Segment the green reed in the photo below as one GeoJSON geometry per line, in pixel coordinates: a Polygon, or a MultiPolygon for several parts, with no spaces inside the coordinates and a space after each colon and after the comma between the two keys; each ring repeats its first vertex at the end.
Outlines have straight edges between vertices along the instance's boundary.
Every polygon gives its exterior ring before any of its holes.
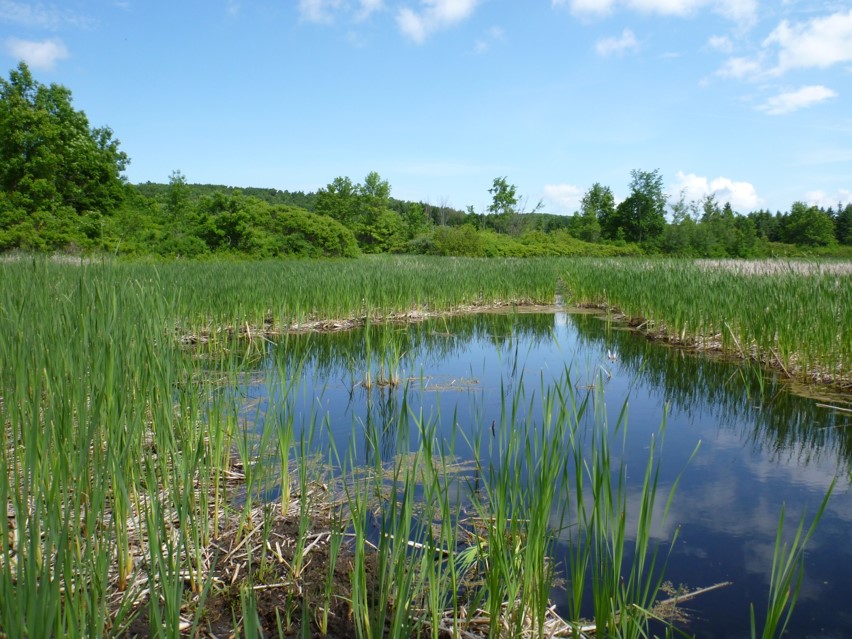
{"type": "MultiPolygon", "coordinates": [[[[832,481],[807,530],[803,529],[806,516],[802,515],[793,537],[789,542],[785,541],[784,534],[785,508],[782,506],[775,539],[766,616],[760,634],[761,639],[772,639],[783,635],[790,620],[798,598],[804,575],[804,550],[827,506],[836,482],[832,481]]],[[[750,627],[752,639],[758,636],[753,604],[750,609],[750,627]]]]}
{"type": "MultiPolygon", "coordinates": [[[[201,623],[205,598],[217,589],[208,548],[236,520],[246,536],[259,526],[260,557],[248,552],[250,577],[237,587],[234,629],[252,637],[262,632],[253,585],[268,568],[267,546],[274,511],[263,503],[263,522],[250,519],[272,481],[281,480],[281,512],[293,499],[289,465],[297,465],[300,544],[303,549],[312,511],[308,463],[324,416],[311,414],[297,439],[291,402],[304,374],[298,358],[276,362],[283,387],[273,389],[273,415],[245,408],[230,389],[245,383],[245,370],[263,354],[257,329],[325,319],[376,318],[415,310],[431,312],[506,302],[552,302],[559,275],[577,300],[614,303],[630,314],[619,296],[634,288],[640,314],[684,333],[719,335],[725,343],[812,367],[849,365],[848,288],[844,281],[748,277],[738,303],[763,295],[771,312],[748,319],[722,300],[743,276],[731,274],[732,285],[686,266],[558,260],[449,260],[388,257],[347,262],[272,262],[257,264],[114,264],[60,265],[38,260],[3,265],[0,279],[0,501],[12,516],[0,517],[0,630],[9,636],[119,636],[137,616],[145,616],[151,635],[176,637],[201,623]],[[775,323],[779,316],[811,326],[808,315],[821,318],[811,346],[801,347],[775,323]],[[226,482],[237,455],[243,475],[240,504],[226,482]],[[683,277],[706,289],[715,308],[709,314],[683,277]],[[681,302],[658,301],[654,289],[684,291],[681,302]],[[191,348],[181,342],[187,335],[210,339],[191,348]],[[243,342],[224,337],[230,332],[245,332],[243,342]],[[262,417],[270,427],[254,432],[262,417]]],[[[436,420],[413,412],[401,368],[407,345],[393,328],[384,326],[366,346],[367,371],[374,361],[399,383],[365,390],[388,410],[363,428],[374,455],[366,472],[353,448],[340,464],[346,487],[345,511],[337,514],[354,535],[351,610],[360,637],[460,634],[477,608],[487,611],[491,630],[528,628],[543,637],[552,585],[563,571],[550,560],[557,540],[570,541],[569,600],[572,623],[587,615],[612,636],[642,636],[665,567],[650,543],[650,521],[658,491],[658,440],[652,440],[638,506],[627,501],[625,468],[610,449],[612,433],[602,412],[577,399],[569,370],[528,396],[522,383],[502,391],[503,407],[490,439],[486,423],[470,442],[479,483],[450,479],[456,440],[437,441],[436,420]],[[381,462],[381,434],[388,429],[401,443],[417,432],[420,444],[413,452],[402,446],[392,464],[381,462]],[[378,565],[378,586],[367,582],[370,561],[378,565]],[[632,508],[638,508],[634,530],[625,525],[632,508]],[[584,608],[584,593],[592,592],[593,608],[584,608]],[[469,507],[477,523],[458,514],[469,507]]],[[[796,581],[781,554],[772,592],[785,616],[795,602],[777,594],[796,581]]],[[[327,584],[323,603],[302,601],[302,630],[327,611],[333,594],[327,584]]],[[[334,554],[342,552],[343,530],[333,538],[334,554]]]]}
{"type": "Polygon", "coordinates": [[[163,292],[176,298],[181,329],[186,333],[211,333],[214,338],[218,330],[225,327],[245,331],[246,325],[253,331],[269,326],[281,327],[321,320],[361,319],[366,315],[383,316],[414,311],[443,311],[465,306],[526,302],[549,303],[553,301],[559,261],[544,259],[519,260],[513,259],[440,258],[420,256],[377,256],[356,260],[297,260],[236,263],[197,262],[146,264],[117,264],[112,267],[125,278],[157,282],[163,292]]]}
{"type": "Polygon", "coordinates": [[[852,366],[852,272],[828,268],[820,263],[730,262],[708,264],[682,260],[607,260],[589,259],[573,261],[562,274],[570,303],[602,305],[616,308],[649,330],[663,330],[667,336],[704,346],[720,347],[739,356],[782,368],[792,375],[808,379],[848,382],[852,366]]]}
{"type": "Polygon", "coordinates": [[[4,266],[0,283],[0,358],[4,363],[0,377],[0,473],[0,499],[12,517],[0,517],[0,629],[14,636],[100,636],[118,632],[141,610],[133,604],[141,597],[147,599],[149,625],[156,634],[178,635],[186,586],[197,598],[209,584],[203,552],[217,529],[210,514],[220,512],[225,499],[219,478],[229,462],[232,425],[207,431],[203,426],[211,382],[198,376],[199,359],[178,344],[172,331],[178,312],[175,296],[165,293],[155,277],[133,279],[112,265],[58,265],[36,260],[4,266]]]}

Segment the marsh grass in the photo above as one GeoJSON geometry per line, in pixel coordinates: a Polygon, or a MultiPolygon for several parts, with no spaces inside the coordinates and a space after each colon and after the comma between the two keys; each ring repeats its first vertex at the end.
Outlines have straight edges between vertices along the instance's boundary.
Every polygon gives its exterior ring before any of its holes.
{"type": "Polygon", "coordinates": [[[775,368],[796,379],[852,387],[852,270],[809,263],[750,262],[696,263],[680,260],[575,260],[562,273],[568,303],[601,306],[624,317],[650,335],[702,349],[716,349],[775,368]]]}
{"type": "MultiPolygon", "coordinates": [[[[767,608],[760,635],[761,639],[773,639],[784,634],[798,599],[804,575],[804,555],[807,544],[814,532],[827,506],[836,482],[832,481],[808,528],[804,530],[805,514],[801,517],[792,539],[785,540],[784,526],[785,520],[785,506],[781,510],[774,545],[767,608]]],[[[750,627],[752,639],[758,636],[754,606],[750,607],[750,627]]]]}
{"type": "MultiPolygon", "coordinates": [[[[624,465],[611,450],[613,435],[626,428],[626,407],[612,431],[600,406],[577,398],[569,369],[528,395],[523,382],[502,390],[501,419],[464,442],[437,438],[437,419],[412,410],[403,342],[391,328],[367,348],[367,370],[399,383],[367,390],[368,401],[381,391],[383,412],[375,422],[356,426],[374,452],[365,471],[355,448],[331,452],[341,491],[321,488],[331,481],[310,463],[325,417],[312,413],[296,425],[291,400],[303,373],[298,363],[277,368],[283,387],[271,389],[272,409],[245,408],[235,387],[268,347],[255,328],[289,327],[332,318],[384,318],[402,313],[440,311],[502,303],[552,302],[557,269],[578,263],[536,260],[500,261],[402,259],[357,262],[163,265],[85,264],[73,267],[35,260],[4,265],[0,285],[0,500],[7,514],[0,517],[0,630],[8,636],[184,636],[212,626],[212,601],[227,609],[228,631],[248,637],[300,627],[304,634],[340,621],[345,605],[358,636],[544,636],[581,627],[581,617],[592,617],[599,630],[611,636],[646,637],[665,566],[651,540],[650,525],[658,494],[666,494],[666,513],[677,485],[659,486],[659,439],[653,439],[638,502],[628,500],[624,465]],[[569,581],[570,620],[558,618],[551,603],[554,582],[562,576],[569,581]],[[309,564],[321,555],[332,559],[322,567],[319,594],[305,587],[309,564]],[[457,445],[470,447],[475,466],[452,478],[457,445]],[[566,568],[553,563],[554,545],[568,541],[572,560],[566,568]],[[350,562],[348,592],[334,592],[340,563],[350,562]],[[331,513],[329,530],[318,530],[318,512],[331,513]],[[269,591],[279,592],[274,614],[266,606],[269,591]],[[388,463],[383,440],[389,439],[397,453],[388,463]],[[188,349],[186,335],[207,336],[188,349]],[[265,498],[277,486],[275,504],[265,498]]],[[[781,554],[772,592],[785,616],[796,601],[778,596],[798,573],[788,570],[781,554]]],[[[780,336],[773,343],[776,352],[816,363],[820,351],[805,357],[780,336]]],[[[794,557],[812,529],[789,549],[794,557]]],[[[836,362],[848,362],[848,350],[840,349],[836,362]]],[[[845,299],[837,292],[834,320],[845,299]]],[[[522,366],[512,376],[523,381],[522,366]]]]}

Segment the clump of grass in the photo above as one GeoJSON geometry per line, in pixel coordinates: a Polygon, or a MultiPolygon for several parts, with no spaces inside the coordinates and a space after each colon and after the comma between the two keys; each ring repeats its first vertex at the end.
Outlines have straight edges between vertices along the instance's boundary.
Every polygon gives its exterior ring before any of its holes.
{"type": "MultiPolygon", "coordinates": [[[[773,550],[773,555],[766,615],[759,636],[763,639],[772,639],[783,635],[789,622],[798,599],[804,572],[804,554],[806,546],[824,512],[834,488],[836,481],[832,481],[807,530],[804,530],[805,519],[803,515],[789,544],[784,539],[785,509],[782,505],[773,550]]],[[[754,606],[750,607],[750,630],[752,639],[758,638],[754,606]]]]}
{"type": "Polygon", "coordinates": [[[852,273],[847,270],[816,267],[800,268],[794,262],[781,267],[775,261],[763,269],[760,262],[749,262],[749,267],[712,267],[683,260],[627,260],[613,261],[590,259],[573,261],[562,274],[568,298],[573,304],[598,305],[618,311],[650,334],[703,348],[717,348],[780,369],[791,377],[852,387],[852,273]]]}

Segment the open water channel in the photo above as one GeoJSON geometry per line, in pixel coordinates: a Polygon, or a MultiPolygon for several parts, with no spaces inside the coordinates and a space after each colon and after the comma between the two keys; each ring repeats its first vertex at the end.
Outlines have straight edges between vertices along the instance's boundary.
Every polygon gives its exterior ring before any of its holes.
{"type": "MultiPolygon", "coordinates": [[[[453,441],[455,456],[469,455],[472,441],[496,437],[499,429],[541,420],[539,398],[554,384],[570,385],[578,403],[591,394],[602,393],[612,423],[626,404],[627,425],[614,434],[630,482],[641,484],[652,435],[657,438],[664,418],[659,499],[662,503],[675,478],[681,477],[668,518],[651,532],[666,551],[679,528],[665,571],[667,580],[694,588],[729,581],[733,584],[684,603],[690,618],[680,626],[691,636],[718,639],[748,636],[750,603],[760,620],[767,599],[775,538],[782,505],[785,509],[790,536],[803,513],[812,517],[834,478],[837,486],[806,553],[804,579],[788,636],[834,638],[852,637],[852,492],[852,414],[818,405],[829,404],[850,408],[850,396],[816,399],[795,394],[772,376],[715,356],[689,354],[648,340],[592,314],[559,311],[550,313],[482,314],[336,333],[293,336],[271,346],[264,365],[242,389],[246,414],[260,427],[282,384],[291,385],[290,410],[294,410],[297,429],[315,423],[315,446],[326,451],[332,438],[338,451],[350,451],[358,463],[392,462],[396,456],[419,447],[419,428],[398,429],[400,410],[436,425],[436,438],[453,441]],[[399,376],[400,387],[377,384],[383,374],[399,376]],[[521,397],[515,416],[507,415],[507,397],[521,397]],[[372,386],[365,385],[366,371],[370,369],[372,386]]],[[[557,565],[564,565],[569,541],[558,533],[554,551],[557,565]]],[[[552,601],[564,611],[568,594],[555,589],[552,601]]]]}

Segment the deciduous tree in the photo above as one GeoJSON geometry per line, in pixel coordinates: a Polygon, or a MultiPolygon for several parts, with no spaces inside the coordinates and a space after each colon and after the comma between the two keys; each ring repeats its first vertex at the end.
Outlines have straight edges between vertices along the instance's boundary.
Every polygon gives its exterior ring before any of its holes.
{"type": "Polygon", "coordinates": [[[18,212],[12,218],[18,225],[31,226],[37,232],[46,227],[64,228],[69,235],[51,238],[45,248],[53,248],[73,239],[81,224],[73,217],[111,215],[123,200],[126,186],[121,175],[128,162],[126,154],[119,150],[119,144],[108,127],[91,128],[86,114],[72,107],[71,91],[55,83],[46,87],[35,80],[23,61],[10,75],[8,80],[0,78],[0,188],[5,194],[6,204],[18,212]]]}
{"type": "Polygon", "coordinates": [[[665,214],[666,196],[663,190],[663,180],[658,168],[653,171],[631,170],[630,196],[618,205],[614,218],[607,226],[606,230],[609,238],[622,237],[628,241],[641,242],[655,239],[660,235],[665,227],[665,214]]]}
{"type": "Polygon", "coordinates": [[[493,214],[511,214],[517,212],[518,199],[516,186],[508,183],[506,177],[498,177],[493,180],[493,184],[489,191],[492,196],[492,203],[488,206],[488,211],[493,214]]]}

